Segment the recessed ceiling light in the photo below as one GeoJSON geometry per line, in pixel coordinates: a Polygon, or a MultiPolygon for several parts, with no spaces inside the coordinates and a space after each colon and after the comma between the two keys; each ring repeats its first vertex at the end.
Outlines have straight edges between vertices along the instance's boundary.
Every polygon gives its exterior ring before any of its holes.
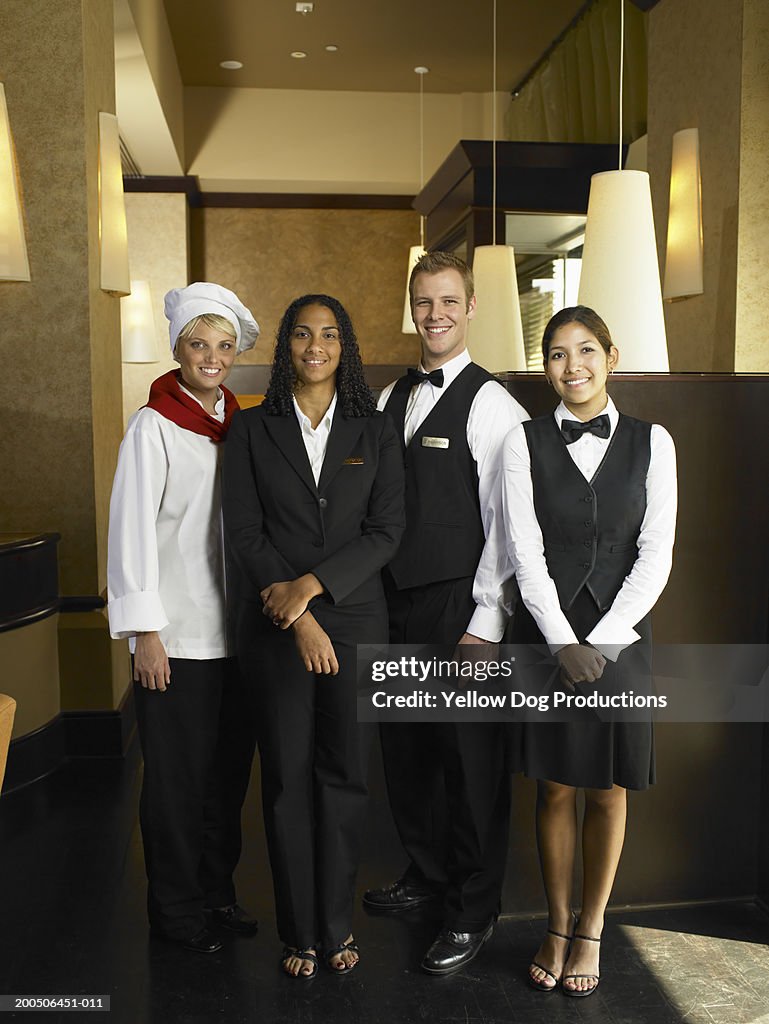
{"type": "Polygon", "coordinates": [[[329,44],[325,46],[325,50],[328,52],[337,52],[339,48],[337,45],[333,44],[329,44]]]}
{"type": "Polygon", "coordinates": [[[231,70],[237,70],[243,68],[243,63],[239,61],[235,60],[226,60],[221,62],[219,66],[224,69],[231,70]]]}
{"type": "Polygon", "coordinates": [[[296,50],[291,52],[290,57],[297,59],[302,59],[307,57],[307,52],[303,51],[296,50]]]}
{"type": "Polygon", "coordinates": [[[296,12],[304,15],[312,13],[314,8],[314,2],[295,2],[295,8],[296,12]]]}

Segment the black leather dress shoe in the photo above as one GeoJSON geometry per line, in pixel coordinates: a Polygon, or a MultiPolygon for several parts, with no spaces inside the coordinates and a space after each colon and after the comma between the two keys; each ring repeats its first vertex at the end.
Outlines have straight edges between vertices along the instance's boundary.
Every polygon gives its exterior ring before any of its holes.
{"type": "Polygon", "coordinates": [[[448,929],[442,929],[425,956],[421,964],[422,969],[427,973],[433,975],[447,975],[458,971],[474,959],[493,933],[493,921],[485,930],[478,932],[458,932],[448,929]]]}
{"type": "Polygon", "coordinates": [[[236,903],[229,907],[211,909],[206,911],[212,923],[225,928],[242,937],[250,937],[256,934],[258,930],[258,921],[250,916],[236,903]]]}
{"type": "Polygon", "coordinates": [[[434,889],[403,879],[399,879],[387,887],[376,889],[365,890],[362,900],[364,906],[370,910],[393,913],[409,910],[437,898],[441,894],[434,889]]]}

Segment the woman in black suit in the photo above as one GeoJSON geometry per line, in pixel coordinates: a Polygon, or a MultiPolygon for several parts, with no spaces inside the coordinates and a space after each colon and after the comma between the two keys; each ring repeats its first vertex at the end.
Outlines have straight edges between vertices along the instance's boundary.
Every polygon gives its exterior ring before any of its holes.
{"type": "Polygon", "coordinates": [[[316,974],[318,949],[323,948],[329,967],[340,972],[352,970],[359,958],[350,927],[366,790],[365,771],[368,747],[356,718],[356,644],[387,643],[388,624],[380,571],[395,553],[404,527],[402,455],[390,418],[378,414],[364,378],[356,337],[346,311],[337,300],[325,295],[307,295],[294,301],[283,316],[278,333],[270,382],[263,404],[234,417],[223,472],[225,529],[241,578],[235,616],[236,644],[241,666],[254,694],[261,765],[264,814],[274,885],[278,931],[285,945],[281,967],[291,977],[308,978],[316,974]]]}
{"type": "MultiPolygon", "coordinates": [[[[665,428],[621,414],[607,394],[606,384],[620,357],[604,321],[590,308],[580,306],[563,309],[548,322],[543,339],[544,372],[561,401],[554,413],[520,425],[506,438],[503,454],[503,497],[509,552],[522,598],[514,619],[513,640],[523,644],[548,644],[560,666],[559,690],[592,692],[619,709],[630,693],[645,698],[649,690],[649,614],[665,585],[671,568],[676,512],[676,475],[674,443],[665,428]]],[[[601,713],[581,709],[572,720],[526,723],[523,733],[524,773],[537,779],[537,839],[549,910],[548,932],[529,968],[529,983],[540,992],[552,992],[560,982],[565,996],[590,997],[599,985],[599,946],[604,917],[624,842],[628,789],[642,790],[655,781],[652,721],[640,703],[642,710],[601,713]],[[582,829],[583,879],[580,914],[575,926],[571,916],[572,885],[577,837],[576,790],[584,789],[585,811],[582,829]]]]}

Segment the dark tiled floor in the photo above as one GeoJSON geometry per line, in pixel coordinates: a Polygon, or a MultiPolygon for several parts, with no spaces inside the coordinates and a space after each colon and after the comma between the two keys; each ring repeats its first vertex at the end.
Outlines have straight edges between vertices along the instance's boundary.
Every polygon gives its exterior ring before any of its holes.
{"type": "MultiPolygon", "coordinates": [[[[11,994],[93,993],[111,995],[111,1013],[87,1017],[116,1024],[405,1024],[582,1024],[769,1024],[769,918],[753,904],[739,903],[665,910],[612,913],[604,935],[601,987],[594,997],[583,1001],[532,992],[525,984],[526,965],[539,940],[543,922],[503,918],[486,950],[470,968],[454,978],[429,979],[416,966],[438,925],[429,910],[387,919],[358,912],[355,929],[365,959],[354,973],[341,979],[324,970],[312,982],[295,982],[279,975],[270,893],[255,865],[263,855],[263,840],[253,801],[246,824],[247,856],[238,874],[242,903],[259,913],[264,927],[256,939],[231,941],[221,953],[206,958],[149,940],[145,924],[143,864],[135,810],[141,769],[135,750],[125,762],[97,761],[72,763],[53,778],[6,797],[0,804],[0,876],[4,882],[0,923],[0,992],[11,994]]],[[[4,1014],[2,1020],[82,1021],[85,1013],[4,1014]]]]}

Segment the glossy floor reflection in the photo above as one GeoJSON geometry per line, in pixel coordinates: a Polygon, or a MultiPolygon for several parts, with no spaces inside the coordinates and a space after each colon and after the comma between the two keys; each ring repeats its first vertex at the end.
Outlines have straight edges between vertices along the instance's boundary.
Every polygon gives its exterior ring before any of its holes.
{"type": "MultiPolygon", "coordinates": [[[[559,993],[543,996],[526,987],[526,963],[538,945],[544,922],[503,918],[487,948],[466,971],[449,979],[433,979],[419,972],[418,963],[438,927],[430,909],[390,918],[369,916],[360,908],[354,927],[363,955],[360,967],[344,978],[323,969],[311,983],[281,977],[270,892],[257,865],[265,852],[256,801],[250,801],[246,821],[247,851],[238,878],[241,903],[259,915],[263,927],[256,939],[230,940],[221,953],[210,956],[188,953],[148,938],[144,909],[144,876],[136,811],[141,762],[134,749],[125,761],[81,761],[69,765],[52,778],[8,796],[0,802],[0,876],[4,882],[0,920],[0,992],[7,994],[109,994],[110,1015],[88,1015],[115,1024],[376,1024],[529,1024],[591,1021],[614,1024],[767,1024],[769,1007],[769,918],[754,904],[737,903],[672,910],[612,913],[604,935],[601,986],[589,1000],[569,1000],[559,993]]],[[[84,1013],[8,1014],[2,1020],[78,1021],[84,1013]]],[[[385,882],[370,865],[363,870],[361,884],[385,882]]]]}

